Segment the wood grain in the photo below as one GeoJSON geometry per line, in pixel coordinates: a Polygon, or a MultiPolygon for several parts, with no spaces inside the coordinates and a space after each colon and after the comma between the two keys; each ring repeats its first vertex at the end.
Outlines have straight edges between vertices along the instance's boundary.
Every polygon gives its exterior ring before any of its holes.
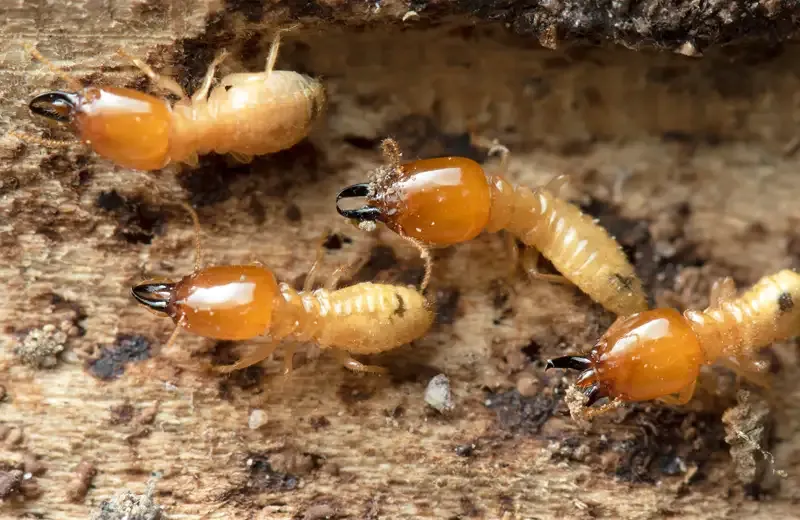
{"type": "Polygon", "coordinates": [[[80,147],[52,151],[5,136],[0,142],[0,276],[4,290],[0,319],[3,326],[0,469],[23,467],[33,453],[46,469],[32,478],[41,493],[15,493],[0,505],[2,518],[86,518],[109,498],[128,489],[139,495],[156,473],[153,498],[173,518],[462,518],[791,518],[800,488],[797,350],[793,343],[770,348],[775,369],[771,451],[786,477],[742,486],[724,440],[722,413],[735,403],[736,390],[726,373],[710,372],[696,401],[683,411],[642,404],[584,431],[569,419],[563,395],[569,381],[542,370],[544,358],[588,348],[611,319],[572,288],[517,280],[506,286],[503,241],[492,235],[438,253],[433,289],[440,304],[440,320],[428,337],[370,361],[390,367],[391,378],[362,377],[345,372],[325,352],[296,357],[297,371],[286,381],[278,375],[281,359],[224,379],[199,371],[205,361],[231,361],[237,348],[183,335],[173,349],[161,351],[172,325],[135,306],[129,287],[149,276],[181,277],[193,266],[192,228],[176,202],[189,199],[200,209],[206,262],[227,263],[261,260],[285,280],[297,280],[311,267],[316,239],[331,226],[349,239],[326,256],[329,270],[362,254],[375,254],[369,278],[399,281],[419,273],[420,261],[408,247],[385,231],[370,237],[339,221],[332,204],[339,188],[360,180],[381,161],[375,146],[384,135],[395,135],[410,158],[448,153],[481,155],[467,143],[469,129],[499,139],[513,149],[510,177],[533,187],[562,172],[574,177],[567,194],[601,219],[631,252],[653,298],[660,304],[703,306],[712,277],[732,274],[742,285],[800,261],[797,228],[798,163],[791,149],[797,133],[800,48],[752,45],[706,52],[703,58],[611,48],[541,49],[536,36],[473,23],[485,15],[457,2],[451,11],[434,2],[402,23],[406,3],[281,2],[264,6],[258,2],[91,0],[79,2],[7,2],[0,42],[0,119],[5,129],[69,136],[30,117],[25,103],[39,91],[64,86],[41,64],[31,60],[19,44],[28,41],[84,82],[149,86],[113,53],[121,45],[187,86],[196,85],[215,52],[224,45],[234,54],[221,73],[262,68],[274,26],[297,15],[308,24],[288,38],[278,64],[324,77],[331,99],[326,119],[306,143],[243,167],[222,157],[206,157],[199,169],[142,174],[118,168],[80,147]],[[456,409],[446,416],[424,403],[425,385],[439,372],[450,377],[456,409]],[[60,361],[50,369],[26,365],[15,353],[27,336],[50,347],[60,361]],[[69,500],[77,466],[84,460],[98,469],[84,500],[69,500]],[[247,420],[255,408],[266,413],[266,422],[251,430],[247,420]],[[343,21],[363,21],[358,31],[343,21]]]}

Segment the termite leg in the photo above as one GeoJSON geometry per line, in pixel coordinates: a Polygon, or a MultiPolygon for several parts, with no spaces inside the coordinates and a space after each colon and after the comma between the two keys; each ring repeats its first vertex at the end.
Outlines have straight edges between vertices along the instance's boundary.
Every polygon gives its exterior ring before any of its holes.
{"type": "Polygon", "coordinates": [[[362,373],[383,374],[387,374],[387,368],[375,365],[366,365],[352,358],[348,358],[343,363],[346,368],[352,371],[362,373]]]}
{"type": "Polygon", "coordinates": [[[352,358],[349,353],[340,350],[336,350],[336,355],[342,364],[348,369],[355,372],[365,373],[382,374],[387,373],[387,369],[384,367],[373,365],[366,365],[352,358]]]}
{"type": "Polygon", "coordinates": [[[677,396],[664,396],[658,399],[660,401],[668,405],[684,405],[688,403],[692,398],[694,394],[696,386],[696,380],[695,380],[680,391],[677,396]]]}
{"type": "Polygon", "coordinates": [[[507,275],[507,278],[510,282],[515,276],[520,263],[520,249],[514,236],[510,233],[503,231],[505,246],[509,260],[509,271],[507,275]]]}
{"type": "Polygon", "coordinates": [[[266,64],[265,71],[268,79],[275,66],[281,42],[282,33],[291,31],[296,29],[301,24],[294,24],[294,25],[277,30],[272,41],[266,64]]]}
{"type": "Polygon", "coordinates": [[[69,86],[73,90],[78,91],[82,89],[80,82],[46,58],[32,45],[26,43],[22,45],[32,56],[47,66],[50,71],[63,79],[69,86]]]}
{"type": "Polygon", "coordinates": [[[192,153],[185,158],[184,158],[182,162],[186,164],[191,168],[195,168],[199,167],[199,158],[197,153],[196,152],[192,152],[192,153]]]}
{"type": "Polygon", "coordinates": [[[303,292],[308,292],[312,290],[316,276],[316,274],[323,259],[325,254],[324,245],[330,235],[330,230],[326,229],[318,241],[314,263],[313,263],[306,276],[303,287],[303,292]]]}
{"type": "Polygon", "coordinates": [[[369,259],[369,255],[360,255],[357,259],[352,262],[341,266],[335,270],[325,284],[324,288],[329,291],[335,290],[338,284],[341,279],[350,277],[361,269],[369,259]]]}
{"type": "Polygon", "coordinates": [[[748,356],[744,356],[732,357],[724,357],[719,359],[720,364],[734,372],[738,377],[747,381],[755,385],[766,389],[771,386],[766,372],[766,367],[764,363],[748,356]]]}
{"type": "Polygon", "coordinates": [[[246,368],[259,362],[267,358],[273,353],[280,343],[280,340],[270,339],[268,343],[257,347],[250,353],[235,363],[236,364],[219,366],[214,368],[214,371],[220,373],[227,373],[246,368]]]}
{"type": "Polygon", "coordinates": [[[538,268],[538,264],[540,253],[538,250],[532,247],[527,247],[522,254],[522,262],[523,268],[531,279],[546,281],[553,283],[564,284],[573,284],[567,278],[561,275],[547,274],[539,272],[538,268]]]}
{"type": "Polygon", "coordinates": [[[184,325],[184,321],[182,317],[176,325],[174,330],[171,334],[166,344],[165,345],[163,350],[169,350],[170,348],[175,342],[180,332],[184,325]]]}
{"type": "Polygon", "coordinates": [[[152,81],[159,87],[177,96],[182,100],[186,98],[186,94],[182,88],[174,79],[162,76],[153,71],[152,68],[143,61],[130,54],[122,48],[118,48],[117,54],[130,61],[138,68],[152,81]]]}
{"type": "Polygon", "coordinates": [[[491,156],[497,154],[500,156],[500,161],[498,167],[498,172],[503,175],[507,173],[510,154],[509,149],[505,146],[500,144],[495,140],[493,146],[489,148],[488,154],[491,156]]]}
{"type": "Polygon", "coordinates": [[[730,276],[714,281],[710,290],[709,297],[709,307],[715,307],[721,304],[725,300],[735,297],[736,293],[736,286],[734,280],[730,276]]]}
{"type": "Polygon", "coordinates": [[[551,193],[554,197],[558,197],[560,193],[563,188],[569,181],[569,176],[561,174],[553,178],[544,185],[543,188],[551,193]]]}
{"type": "MultiPolygon", "coordinates": [[[[184,320],[182,317],[175,326],[173,331],[161,351],[167,353],[174,344],[180,332],[184,326],[184,320]]],[[[182,364],[179,360],[177,364],[182,364]]],[[[182,355],[177,357],[183,357],[182,355]]]]}
{"type": "Polygon", "coordinates": [[[208,96],[216,71],[217,67],[226,59],[229,54],[226,50],[222,50],[214,59],[211,64],[210,64],[198,90],[192,95],[191,99],[192,103],[196,103],[205,100],[208,96]]]}
{"type": "Polygon", "coordinates": [[[232,151],[228,153],[238,162],[244,164],[248,164],[252,162],[253,156],[251,155],[232,151]]]}
{"type": "Polygon", "coordinates": [[[296,349],[296,344],[290,343],[284,348],[283,371],[283,376],[288,376],[293,370],[293,360],[296,349]]]}

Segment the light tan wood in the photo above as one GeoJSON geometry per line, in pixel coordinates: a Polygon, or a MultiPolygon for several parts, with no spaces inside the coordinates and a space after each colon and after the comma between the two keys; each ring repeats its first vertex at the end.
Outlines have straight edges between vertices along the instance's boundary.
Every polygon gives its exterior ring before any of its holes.
{"type": "MultiPolygon", "coordinates": [[[[138,307],[129,295],[130,286],[150,276],[182,276],[193,268],[193,227],[175,201],[215,202],[199,207],[206,263],[263,261],[283,280],[293,280],[311,268],[318,234],[331,225],[354,241],[325,257],[330,272],[371,247],[373,239],[337,219],[333,199],[340,188],[361,180],[382,161],[378,150],[361,150],[346,143],[395,135],[409,156],[442,154],[446,140],[473,128],[511,148],[509,178],[534,187],[563,172],[575,179],[566,196],[619,204],[612,233],[635,242],[637,225],[653,233],[653,241],[641,240],[637,265],[659,302],[704,298],[717,275],[732,275],[743,286],[798,261],[798,161],[788,150],[797,134],[800,49],[790,46],[772,60],[749,66],[709,52],[703,59],[611,49],[550,51],[490,29],[477,29],[470,40],[447,28],[400,31],[401,3],[387,1],[370,29],[354,32],[316,20],[286,39],[278,68],[296,66],[324,78],[331,96],[330,112],[308,142],[277,157],[256,160],[252,170],[212,157],[180,184],[173,170],[148,175],[116,168],[82,148],[49,150],[4,136],[0,141],[0,324],[3,328],[0,425],[22,430],[0,442],[0,463],[17,464],[27,452],[40,456],[47,472],[35,478],[42,496],[0,504],[0,517],[85,518],[104,501],[127,488],[141,494],[152,471],[161,473],[153,498],[174,518],[315,518],[334,510],[349,518],[661,518],[785,518],[793,516],[800,487],[797,353],[792,345],[774,348],[782,368],[774,377],[775,464],[788,474],[769,502],[746,500],[724,441],[721,416],[736,394],[723,386],[718,400],[700,396],[689,408],[705,407],[707,416],[643,406],[622,423],[600,422],[587,434],[568,418],[565,404],[536,432],[536,418],[501,397],[524,378],[529,409],[542,410],[566,385],[520,354],[523,347],[539,345],[537,359],[587,349],[610,320],[572,288],[517,279],[503,304],[504,250],[501,238],[488,236],[437,254],[431,289],[444,301],[458,289],[458,313],[414,345],[367,360],[390,368],[393,378],[350,375],[325,353],[314,365],[298,354],[291,379],[280,378],[280,353],[253,382],[240,373],[227,378],[199,372],[214,344],[182,333],[171,350],[129,365],[118,380],[100,382],[84,365],[123,334],[144,336],[155,350],[166,342],[173,326],[138,307]],[[696,290],[681,294],[682,273],[652,259],[681,247],[697,255],[716,275],[698,277],[696,290]],[[54,350],[67,343],[58,364],[50,370],[23,365],[13,351],[23,343],[14,333],[28,330],[54,350]],[[447,417],[428,409],[423,401],[426,384],[437,372],[449,375],[457,409],[447,417]],[[657,448],[674,445],[689,475],[697,465],[705,478],[689,483],[661,471],[657,448]],[[99,471],[83,503],[66,500],[76,466],[86,459],[99,471]],[[106,212],[96,202],[112,200],[115,189],[128,206],[106,212]],[[252,431],[247,420],[254,408],[266,412],[267,422],[252,431]],[[682,218],[677,208],[686,201],[692,212],[682,218]],[[654,466],[634,472],[650,455],[654,466]],[[624,448],[642,450],[629,462],[624,448]]],[[[0,45],[0,120],[5,128],[41,134],[46,125],[28,115],[26,103],[34,94],[64,85],[19,46],[25,40],[81,80],[129,85],[140,74],[114,55],[119,45],[185,85],[196,85],[222,41],[232,54],[220,73],[262,68],[275,22],[286,22],[287,12],[268,8],[261,22],[251,23],[234,10],[204,18],[220,5],[187,1],[169,3],[89,0],[81,2],[8,2],[0,45]]],[[[378,236],[398,253],[400,268],[421,268],[418,252],[385,231],[378,236]]],[[[350,16],[368,16],[373,8],[365,1],[350,16]]]]}

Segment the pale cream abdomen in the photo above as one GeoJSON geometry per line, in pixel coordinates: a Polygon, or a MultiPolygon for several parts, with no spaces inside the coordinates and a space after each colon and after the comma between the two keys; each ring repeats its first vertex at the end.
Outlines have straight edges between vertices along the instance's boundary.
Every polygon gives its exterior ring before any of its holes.
{"type": "Polygon", "coordinates": [[[408,343],[424,335],[433,323],[434,315],[424,297],[414,288],[384,284],[362,283],[328,293],[327,302],[320,302],[325,309],[323,317],[326,323],[320,328],[316,339],[320,346],[338,348],[357,354],[368,354],[382,352],[408,343]]]}
{"type": "Polygon", "coordinates": [[[232,152],[245,155],[258,155],[272,153],[289,148],[304,138],[324,107],[325,99],[324,89],[319,81],[292,71],[272,71],[268,78],[266,73],[232,74],[225,77],[212,91],[204,107],[194,107],[195,122],[202,130],[197,134],[196,151],[200,155],[213,151],[222,154],[232,152]]]}
{"type": "Polygon", "coordinates": [[[556,270],[594,300],[613,312],[623,316],[647,310],[647,300],[641,282],[620,246],[605,229],[574,205],[553,195],[547,190],[540,188],[533,190],[523,187],[514,187],[502,179],[494,178],[492,182],[493,190],[490,230],[504,228],[517,237],[527,245],[535,248],[552,263],[556,270]]]}
{"type": "Polygon", "coordinates": [[[710,307],[703,311],[687,311],[683,314],[690,322],[693,329],[700,339],[704,349],[707,364],[723,356],[732,356],[736,357],[749,354],[776,341],[781,341],[800,334],[800,275],[790,270],[784,270],[772,275],[763,277],[749,290],[738,298],[722,301],[718,306],[710,307]]]}

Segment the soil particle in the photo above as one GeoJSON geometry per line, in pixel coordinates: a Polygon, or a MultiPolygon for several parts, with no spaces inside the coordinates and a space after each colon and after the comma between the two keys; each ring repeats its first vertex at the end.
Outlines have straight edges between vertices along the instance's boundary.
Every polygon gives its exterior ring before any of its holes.
{"type": "MultiPolygon", "coordinates": [[[[725,412],[722,418],[726,433],[725,441],[729,444],[731,457],[733,461],[738,479],[745,486],[752,488],[757,487],[763,489],[762,484],[769,480],[767,469],[774,462],[771,455],[765,449],[769,441],[772,424],[771,412],[767,401],[762,398],[745,390],[740,390],[737,395],[738,404],[725,412]]],[[[773,479],[771,484],[777,483],[773,479]]]]}
{"type": "Polygon", "coordinates": [[[484,403],[486,407],[495,411],[501,429],[519,434],[529,435],[538,433],[542,427],[553,415],[561,400],[560,394],[552,391],[542,391],[531,397],[524,397],[517,389],[499,393],[488,393],[484,403]]]}
{"type": "Polygon", "coordinates": [[[139,495],[135,494],[128,490],[121,491],[112,498],[108,500],[104,500],[92,514],[91,520],[161,520],[166,518],[162,507],[154,502],[153,498],[155,485],[155,481],[150,481],[144,494],[139,495]]]}
{"type": "Polygon", "coordinates": [[[151,357],[151,341],[143,336],[122,334],[117,336],[115,343],[109,347],[103,347],[98,358],[91,360],[87,363],[87,368],[92,375],[102,380],[111,380],[116,379],[124,373],[125,367],[128,363],[146,360],[151,357]]]}
{"type": "Polygon", "coordinates": [[[619,455],[614,472],[617,477],[625,481],[655,483],[664,475],[684,474],[688,484],[705,478],[705,467],[711,463],[712,458],[723,446],[724,433],[718,414],[687,412],[665,408],[657,408],[653,410],[643,410],[637,407],[629,412],[624,423],[638,426],[638,432],[631,438],[611,442],[609,450],[619,455]]]}
{"type": "Polygon", "coordinates": [[[127,424],[134,418],[135,409],[128,401],[118,406],[110,407],[111,416],[108,423],[111,425],[118,425],[127,424]]]}
{"type": "Polygon", "coordinates": [[[433,408],[441,413],[447,413],[452,411],[455,407],[451,392],[449,379],[443,374],[438,374],[430,380],[425,391],[424,398],[426,403],[433,408]]]}
{"type": "Polygon", "coordinates": [[[258,430],[264,427],[268,422],[268,417],[267,413],[263,410],[259,409],[253,409],[248,418],[248,427],[252,430],[258,430]]]}
{"type": "Polygon", "coordinates": [[[250,493],[258,493],[269,490],[280,491],[286,491],[295,489],[298,484],[298,478],[297,476],[279,471],[273,468],[270,459],[273,455],[261,454],[252,454],[247,457],[245,464],[248,472],[248,477],[243,492],[250,493]]]}
{"type": "Polygon", "coordinates": [[[316,430],[327,428],[331,424],[329,420],[324,416],[314,416],[309,419],[310,426],[316,430]]]}
{"type": "Polygon", "coordinates": [[[15,493],[18,492],[23,479],[23,472],[20,470],[12,470],[8,471],[0,471],[0,500],[3,500],[11,496],[15,493]]]}
{"type": "Polygon", "coordinates": [[[455,454],[461,457],[468,457],[472,456],[475,450],[476,446],[473,442],[469,444],[465,444],[457,446],[454,450],[455,454]]]}
{"type": "Polygon", "coordinates": [[[55,325],[47,324],[40,328],[33,329],[27,332],[23,339],[14,347],[13,351],[24,364],[37,368],[54,368],[58,363],[58,358],[60,354],[66,347],[68,336],[66,332],[58,329],[55,325]]]}

